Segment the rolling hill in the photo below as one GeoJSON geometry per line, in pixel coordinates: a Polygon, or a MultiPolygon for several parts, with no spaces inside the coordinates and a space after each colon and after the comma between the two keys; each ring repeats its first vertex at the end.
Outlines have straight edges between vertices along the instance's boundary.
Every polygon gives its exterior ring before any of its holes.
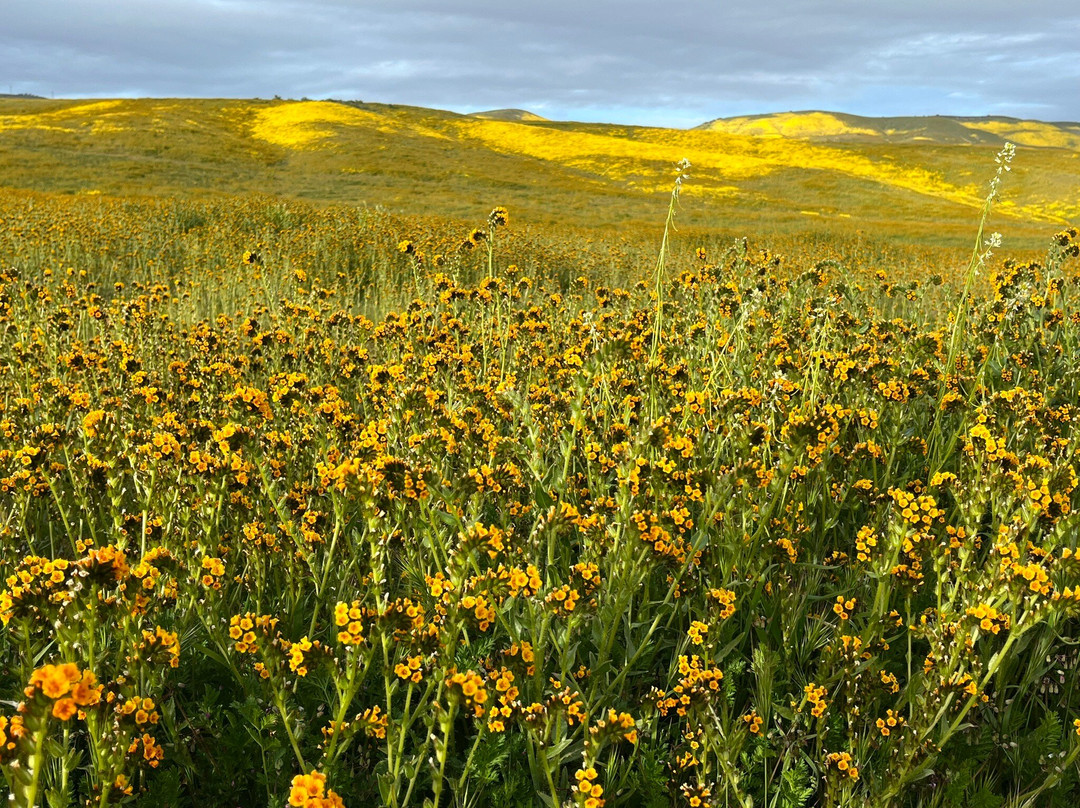
{"type": "Polygon", "coordinates": [[[518,109],[499,109],[479,112],[471,113],[472,117],[489,120],[495,120],[525,122],[548,122],[548,119],[526,110],[518,109]]]}
{"type": "Polygon", "coordinates": [[[1080,126],[998,118],[868,118],[819,112],[720,119],[691,130],[547,121],[522,110],[498,110],[470,115],[413,107],[352,102],[178,99],[98,100],[0,99],[0,186],[67,193],[200,195],[255,192],[320,201],[378,205],[394,211],[477,218],[498,203],[512,208],[518,221],[567,223],[614,232],[661,222],[679,158],[688,158],[693,166],[683,192],[679,225],[728,232],[861,231],[888,239],[948,245],[970,243],[998,148],[1008,138],[1019,145],[1013,171],[1006,182],[993,227],[1032,245],[1064,223],[1080,220],[1080,126]]]}
{"type": "Polygon", "coordinates": [[[827,142],[932,143],[944,145],[985,145],[1002,146],[1007,140],[1019,146],[1039,148],[1061,148],[1075,151],[1080,150],[1080,123],[1061,122],[1055,123],[995,116],[976,117],[921,116],[874,118],[819,111],[806,111],[716,119],[701,125],[696,129],[770,138],[785,138],[827,142]]]}

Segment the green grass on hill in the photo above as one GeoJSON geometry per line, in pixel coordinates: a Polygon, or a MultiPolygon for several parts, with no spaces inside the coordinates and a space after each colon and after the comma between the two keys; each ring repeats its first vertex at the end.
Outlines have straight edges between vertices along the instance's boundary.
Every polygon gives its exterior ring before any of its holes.
{"type": "MultiPolygon", "coordinates": [[[[1001,121],[936,119],[938,128],[963,129],[982,144],[956,143],[940,132],[928,141],[891,142],[887,137],[851,137],[843,127],[858,129],[868,120],[838,115],[832,135],[808,130],[797,136],[762,137],[714,129],[681,130],[529,120],[521,111],[503,110],[471,116],[414,107],[358,103],[185,99],[94,101],[0,98],[0,176],[5,187],[74,194],[203,196],[255,192],[314,201],[383,207],[393,212],[473,219],[497,203],[511,207],[519,219],[538,224],[569,224],[620,235],[643,228],[653,228],[670,187],[671,165],[684,156],[694,163],[679,214],[680,226],[717,233],[791,237],[803,233],[833,233],[856,239],[863,234],[900,243],[960,247],[970,243],[995,152],[1008,134],[1001,121]]],[[[1067,146],[1071,129],[1059,127],[1056,141],[1031,122],[1013,122],[1011,131],[1054,146],[1021,146],[993,227],[1007,233],[1014,247],[1042,247],[1049,232],[1080,215],[1080,152],[1067,146]]]]}

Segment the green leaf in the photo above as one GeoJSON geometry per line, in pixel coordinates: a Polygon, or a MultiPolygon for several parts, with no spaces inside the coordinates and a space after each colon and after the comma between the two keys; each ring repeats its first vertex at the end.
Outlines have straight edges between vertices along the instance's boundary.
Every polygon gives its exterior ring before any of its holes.
{"type": "Polygon", "coordinates": [[[553,506],[555,502],[554,498],[549,495],[543,487],[540,482],[536,482],[533,486],[533,497],[539,509],[544,511],[553,506]]]}

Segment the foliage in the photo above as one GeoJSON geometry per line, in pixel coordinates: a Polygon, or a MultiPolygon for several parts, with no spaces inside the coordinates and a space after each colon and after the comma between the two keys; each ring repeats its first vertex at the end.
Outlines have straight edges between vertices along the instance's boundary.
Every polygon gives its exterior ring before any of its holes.
{"type": "Polygon", "coordinates": [[[980,279],[909,281],[809,250],[789,260],[736,243],[651,256],[518,232],[500,208],[476,228],[264,199],[124,202],[6,193],[0,242],[0,568],[0,690],[11,705],[0,718],[0,760],[15,804],[522,805],[1015,805],[1075,802],[1080,746],[1075,648],[1080,607],[1076,454],[1077,230],[1060,230],[1040,260],[982,258],[980,279]]]}

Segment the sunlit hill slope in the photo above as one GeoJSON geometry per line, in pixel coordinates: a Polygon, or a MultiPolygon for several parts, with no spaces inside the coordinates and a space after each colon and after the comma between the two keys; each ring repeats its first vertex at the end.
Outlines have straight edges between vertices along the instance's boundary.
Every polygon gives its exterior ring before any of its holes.
{"type": "Polygon", "coordinates": [[[89,101],[0,98],[0,185],[70,193],[147,194],[259,192],[324,201],[377,205],[403,212],[473,217],[500,203],[516,209],[516,215],[537,223],[560,221],[603,229],[656,223],[662,216],[676,161],[685,157],[692,161],[691,180],[685,185],[680,221],[684,226],[764,233],[835,228],[871,232],[881,236],[946,244],[969,241],[998,149],[1006,139],[1018,144],[1017,159],[997,212],[1001,229],[1020,239],[1038,239],[1062,222],[1080,219],[1080,126],[1008,119],[920,118],[870,119],[831,113],[793,113],[714,121],[692,130],[554,122],[521,110],[499,110],[471,115],[403,106],[324,101],[196,100],[158,99],[89,101]]]}

